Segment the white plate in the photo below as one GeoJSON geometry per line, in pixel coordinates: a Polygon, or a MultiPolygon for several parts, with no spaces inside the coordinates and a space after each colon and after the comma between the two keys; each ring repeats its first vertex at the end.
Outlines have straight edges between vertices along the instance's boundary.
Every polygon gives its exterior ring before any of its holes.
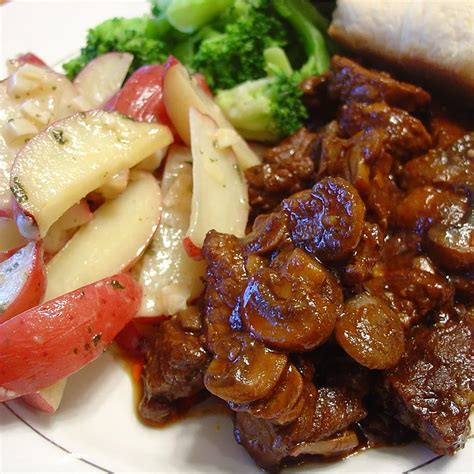
{"type": "MultiPolygon", "coordinates": [[[[225,416],[209,415],[183,421],[165,429],[152,429],[140,424],[135,415],[131,381],[121,365],[111,355],[107,354],[70,379],[63,403],[54,417],[35,412],[18,402],[0,404],[0,472],[105,472],[246,473],[260,473],[243,449],[234,442],[231,421],[225,416]]],[[[4,60],[21,52],[33,51],[50,64],[56,64],[76,51],[83,43],[86,29],[111,16],[128,16],[139,15],[149,7],[142,1],[115,2],[105,1],[16,1],[0,8],[0,77],[5,75],[4,60]]],[[[474,460],[474,448],[472,440],[464,451],[451,458],[435,456],[430,450],[418,444],[403,447],[372,450],[335,464],[308,465],[294,472],[408,472],[473,472],[474,460]]]]}

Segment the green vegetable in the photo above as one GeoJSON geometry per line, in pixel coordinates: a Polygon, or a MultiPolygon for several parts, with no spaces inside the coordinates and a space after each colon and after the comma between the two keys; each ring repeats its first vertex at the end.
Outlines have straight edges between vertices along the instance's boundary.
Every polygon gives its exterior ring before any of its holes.
{"type": "Polygon", "coordinates": [[[216,98],[217,102],[231,122],[246,139],[264,141],[275,141],[284,136],[289,135],[301,127],[307,117],[307,112],[301,101],[302,93],[294,76],[277,75],[277,76],[244,82],[232,89],[219,91],[216,98]]]}
{"type": "Polygon", "coordinates": [[[264,54],[265,49],[274,46],[284,47],[288,41],[287,29],[281,19],[273,9],[270,0],[247,0],[246,2],[236,1],[233,6],[216,25],[216,30],[203,39],[193,58],[191,65],[193,69],[203,73],[210,87],[214,90],[231,88],[248,80],[266,77],[264,54]]]}
{"type": "Polygon", "coordinates": [[[273,46],[266,49],[263,53],[265,64],[265,69],[268,75],[268,76],[277,75],[281,73],[287,76],[289,76],[293,73],[293,69],[289,60],[284,50],[280,47],[276,46],[273,46]]]}
{"type": "Polygon", "coordinates": [[[86,64],[99,55],[112,51],[130,52],[135,56],[130,70],[134,70],[145,64],[160,63],[165,61],[167,57],[167,48],[162,40],[157,38],[163,25],[150,17],[129,18],[115,18],[108,20],[89,30],[87,37],[87,44],[81,51],[79,56],[64,64],[64,70],[69,78],[73,79],[86,64]]]}
{"type": "MultiPolygon", "coordinates": [[[[301,101],[300,82],[309,76],[322,74],[328,69],[330,60],[328,50],[331,45],[325,34],[330,21],[319,12],[309,0],[150,0],[152,16],[132,19],[118,18],[106,21],[89,31],[86,47],[81,50],[81,55],[64,66],[69,77],[73,78],[85,64],[98,55],[110,51],[125,51],[135,54],[131,72],[146,63],[162,63],[170,53],[192,70],[201,72],[216,95],[216,99],[229,119],[245,138],[266,141],[274,141],[295,131],[305,123],[307,112],[301,101]]],[[[332,0],[324,13],[330,12],[336,3],[332,0]]]]}
{"type": "Polygon", "coordinates": [[[229,7],[233,5],[233,0],[170,0],[165,11],[167,17],[171,25],[179,31],[186,33],[192,33],[209,23],[225,11],[229,7]]]}
{"type": "Polygon", "coordinates": [[[294,132],[303,125],[307,117],[307,112],[301,101],[302,92],[299,88],[299,82],[312,75],[320,75],[328,69],[330,61],[323,36],[315,25],[326,25],[327,21],[314,8],[308,0],[273,0],[272,3],[276,11],[292,26],[303,46],[306,56],[300,69],[294,72],[284,50],[280,47],[272,47],[264,50],[263,57],[266,62],[265,70],[270,78],[248,80],[235,87],[218,91],[216,100],[231,122],[245,138],[263,141],[275,141],[294,132]]]}
{"type": "Polygon", "coordinates": [[[301,80],[313,75],[320,75],[329,69],[330,59],[325,43],[324,37],[316,27],[319,26],[326,29],[328,24],[326,19],[318,14],[317,10],[306,0],[273,0],[274,6],[278,13],[288,21],[293,26],[305,49],[308,59],[299,72],[301,80]]]}

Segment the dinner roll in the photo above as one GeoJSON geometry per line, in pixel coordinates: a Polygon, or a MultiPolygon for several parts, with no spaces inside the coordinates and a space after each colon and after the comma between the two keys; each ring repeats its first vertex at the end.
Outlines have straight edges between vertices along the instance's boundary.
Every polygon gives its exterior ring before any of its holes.
{"type": "Polygon", "coordinates": [[[474,0],[338,0],[329,33],[335,40],[352,50],[380,58],[390,63],[394,63],[405,71],[442,88],[445,92],[454,91],[474,97],[474,0]]]}

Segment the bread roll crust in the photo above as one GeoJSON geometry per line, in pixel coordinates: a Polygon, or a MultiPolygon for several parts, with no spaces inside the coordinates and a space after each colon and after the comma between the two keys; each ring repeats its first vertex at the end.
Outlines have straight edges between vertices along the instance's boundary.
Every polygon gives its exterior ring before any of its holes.
{"type": "Polygon", "coordinates": [[[335,40],[350,49],[392,63],[411,75],[435,86],[443,92],[469,96],[474,99],[474,0],[339,0],[328,32],[335,40]]]}

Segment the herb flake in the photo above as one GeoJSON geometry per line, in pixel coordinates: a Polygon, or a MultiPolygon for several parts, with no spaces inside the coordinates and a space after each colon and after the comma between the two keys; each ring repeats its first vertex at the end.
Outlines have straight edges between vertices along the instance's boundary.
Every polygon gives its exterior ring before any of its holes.
{"type": "Polygon", "coordinates": [[[12,179],[13,185],[9,187],[11,191],[15,198],[18,203],[19,204],[23,204],[28,201],[28,196],[22,184],[18,178],[19,177],[13,177],[13,181],[12,179]]]}
{"type": "Polygon", "coordinates": [[[111,286],[116,289],[125,289],[125,288],[119,281],[114,279],[115,280],[111,280],[110,283],[111,286]]]}
{"type": "Polygon", "coordinates": [[[92,342],[95,348],[97,346],[100,341],[102,337],[102,333],[97,333],[99,334],[95,334],[92,338],[92,342]]]}
{"type": "Polygon", "coordinates": [[[53,138],[57,141],[56,142],[62,145],[66,144],[68,141],[64,136],[64,131],[60,129],[53,129],[51,133],[53,138]]]}

